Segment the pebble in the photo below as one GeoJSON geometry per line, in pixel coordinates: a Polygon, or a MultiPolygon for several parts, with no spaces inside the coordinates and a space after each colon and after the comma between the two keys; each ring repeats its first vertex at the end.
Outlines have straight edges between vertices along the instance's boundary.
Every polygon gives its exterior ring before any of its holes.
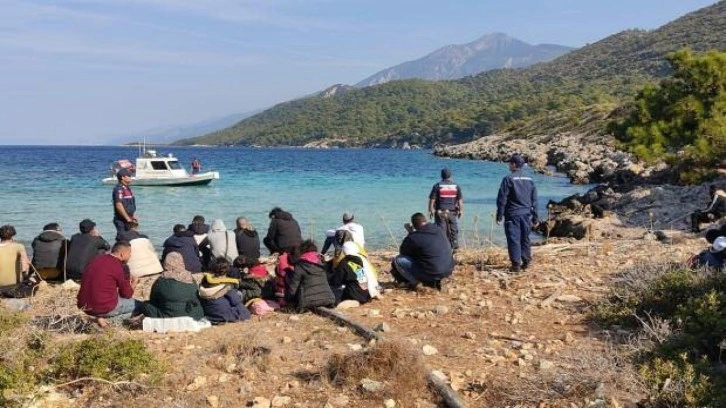
{"type": "Polygon", "coordinates": [[[195,391],[204,386],[207,382],[207,381],[206,377],[202,376],[198,376],[194,378],[193,382],[189,384],[186,388],[189,391],[195,391]]]}
{"type": "Polygon", "coordinates": [[[371,393],[375,393],[379,391],[383,386],[384,385],[380,382],[376,381],[366,378],[365,378],[361,380],[360,385],[362,389],[366,392],[371,393]]]}
{"type": "Polygon", "coordinates": [[[381,323],[380,323],[373,328],[374,331],[378,332],[382,332],[386,333],[391,331],[391,328],[387,323],[383,322],[381,323]]]}
{"type": "Polygon", "coordinates": [[[229,374],[221,374],[218,379],[219,384],[220,383],[224,383],[228,382],[231,377],[229,374]]]}
{"type": "Polygon", "coordinates": [[[367,312],[368,317],[378,317],[381,315],[380,310],[376,309],[372,309],[367,312]]]}
{"type": "Polygon", "coordinates": [[[542,370],[548,370],[553,368],[554,367],[554,363],[550,361],[546,360],[540,360],[539,363],[539,369],[542,370]]]}
{"type": "Polygon", "coordinates": [[[270,408],[271,406],[271,402],[269,399],[262,397],[256,397],[246,405],[249,407],[254,408],[270,408]]]}
{"type": "Polygon", "coordinates": [[[476,339],[476,334],[472,332],[465,332],[463,336],[465,339],[474,340],[476,339]]]}
{"type": "Polygon", "coordinates": [[[210,406],[213,408],[217,408],[219,405],[219,397],[212,395],[206,397],[206,400],[209,406],[210,406]]]}
{"type": "Polygon", "coordinates": [[[360,303],[358,301],[348,299],[350,300],[345,300],[339,303],[336,309],[347,309],[360,307],[360,303]]]}
{"type": "Polygon", "coordinates": [[[348,347],[353,351],[359,351],[363,349],[362,345],[358,344],[347,344],[348,347]]]}
{"type": "Polygon", "coordinates": [[[384,404],[385,408],[395,408],[396,404],[395,400],[391,399],[386,399],[384,402],[384,404]]]}
{"type": "Polygon", "coordinates": [[[434,347],[430,345],[424,345],[422,349],[423,354],[426,356],[432,356],[438,353],[438,350],[434,347]]]}
{"type": "Polygon", "coordinates": [[[443,315],[447,314],[449,311],[448,307],[443,305],[439,305],[434,308],[434,311],[436,314],[443,315]]]}
{"type": "Polygon", "coordinates": [[[291,315],[288,320],[293,321],[300,321],[300,317],[296,315],[291,315]]]}
{"type": "Polygon", "coordinates": [[[284,344],[288,344],[292,342],[292,339],[289,337],[286,336],[282,338],[281,342],[284,344]]]}
{"type": "Polygon", "coordinates": [[[271,404],[273,408],[274,407],[283,407],[288,406],[291,402],[291,397],[285,396],[275,396],[272,400],[271,404]]]}

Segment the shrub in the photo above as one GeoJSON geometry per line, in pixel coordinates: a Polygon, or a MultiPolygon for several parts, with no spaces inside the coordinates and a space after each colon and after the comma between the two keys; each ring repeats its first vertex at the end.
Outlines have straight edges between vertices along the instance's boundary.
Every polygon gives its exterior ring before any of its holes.
{"type": "Polygon", "coordinates": [[[60,346],[56,355],[52,358],[47,372],[49,376],[58,381],[68,381],[85,377],[92,377],[112,381],[133,381],[142,378],[148,382],[155,383],[159,381],[163,372],[159,363],[153,355],[147,351],[142,341],[132,339],[122,340],[115,340],[107,336],[95,336],[77,343],[72,343],[60,346]]]}

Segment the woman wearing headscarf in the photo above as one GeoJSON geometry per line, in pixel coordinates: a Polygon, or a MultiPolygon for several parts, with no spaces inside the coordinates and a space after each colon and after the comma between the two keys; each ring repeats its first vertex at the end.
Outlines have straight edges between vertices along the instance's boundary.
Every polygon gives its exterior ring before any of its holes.
{"type": "Polygon", "coordinates": [[[198,320],[205,316],[198,295],[198,287],[191,274],[185,267],[182,255],[177,252],[169,252],[164,261],[164,270],[161,275],[152,286],[149,300],[142,305],[142,312],[145,316],[159,318],[188,316],[198,320]]]}

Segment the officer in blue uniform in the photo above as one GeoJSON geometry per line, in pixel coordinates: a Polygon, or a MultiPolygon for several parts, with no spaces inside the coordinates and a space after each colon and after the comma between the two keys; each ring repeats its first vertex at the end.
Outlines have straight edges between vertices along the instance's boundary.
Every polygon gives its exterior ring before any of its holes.
{"type": "Polygon", "coordinates": [[[429,197],[428,208],[429,218],[434,217],[436,225],[443,229],[454,251],[458,250],[458,220],[463,214],[463,198],[461,188],[451,180],[452,174],[451,169],[445,168],[441,170],[441,181],[433,185],[429,197]]]}
{"type": "Polygon", "coordinates": [[[135,216],[136,207],[134,195],[130,187],[132,172],[126,168],[122,168],[116,174],[118,182],[114,188],[112,194],[112,198],[114,209],[114,215],[113,222],[117,232],[117,241],[128,230],[127,223],[132,221],[139,222],[135,216]]]}
{"type": "Polygon", "coordinates": [[[524,160],[519,154],[513,154],[509,161],[510,174],[503,178],[498,194],[496,220],[500,226],[503,220],[511,266],[510,272],[518,272],[527,269],[532,259],[529,235],[532,227],[538,225],[537,204],[537,190],[532,178],[523,174],[524,160]]]}

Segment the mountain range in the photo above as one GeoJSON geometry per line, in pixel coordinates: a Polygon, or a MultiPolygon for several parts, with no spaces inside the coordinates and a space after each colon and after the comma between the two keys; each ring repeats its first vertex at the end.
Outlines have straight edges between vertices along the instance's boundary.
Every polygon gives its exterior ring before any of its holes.
{"type": "Polygon", "coordinates": [[[456,79],[480,73],[488,70],[502,68],[519,68],[551,60],[572,50],[574,48],[558,45],[548,44],[532,45],[502,33],[492,33],[466,44],[445,46],[421,58],[403,63],[376,73],[356,84],[356,88],[377,85],[396,80],[417,78],[431,80],[443,80],[456,79]]]}
{"type": "Polygon", "coordinates": [[[394,81],[380,85],[338,92],[326,97],[320,94],[279,104],[230,127],[199,138],[181,140],[178,144],[217,143],[248,145],[299,145],[327,139],[346,140],[346,145],[381,146],[398,145],[403,142],[425,145],[462,142],[511,128],[519,123],[545,118],[552,113],[572,113],[573,123],[578,121],[579,113],[594,106],[604,106],[610,109],[632,98],[643,85],[656,81],[671,72],[665,56],[670,52],[685,48],[698,52],[711,49],[726,50],[726,0],[722,0],[713,5],[688,14],[652,31],[630,30],[616,34],[547,62],[520,69],[497,69],[455,80],[443,81],[430,81],[414,79],[394,81]]]}

